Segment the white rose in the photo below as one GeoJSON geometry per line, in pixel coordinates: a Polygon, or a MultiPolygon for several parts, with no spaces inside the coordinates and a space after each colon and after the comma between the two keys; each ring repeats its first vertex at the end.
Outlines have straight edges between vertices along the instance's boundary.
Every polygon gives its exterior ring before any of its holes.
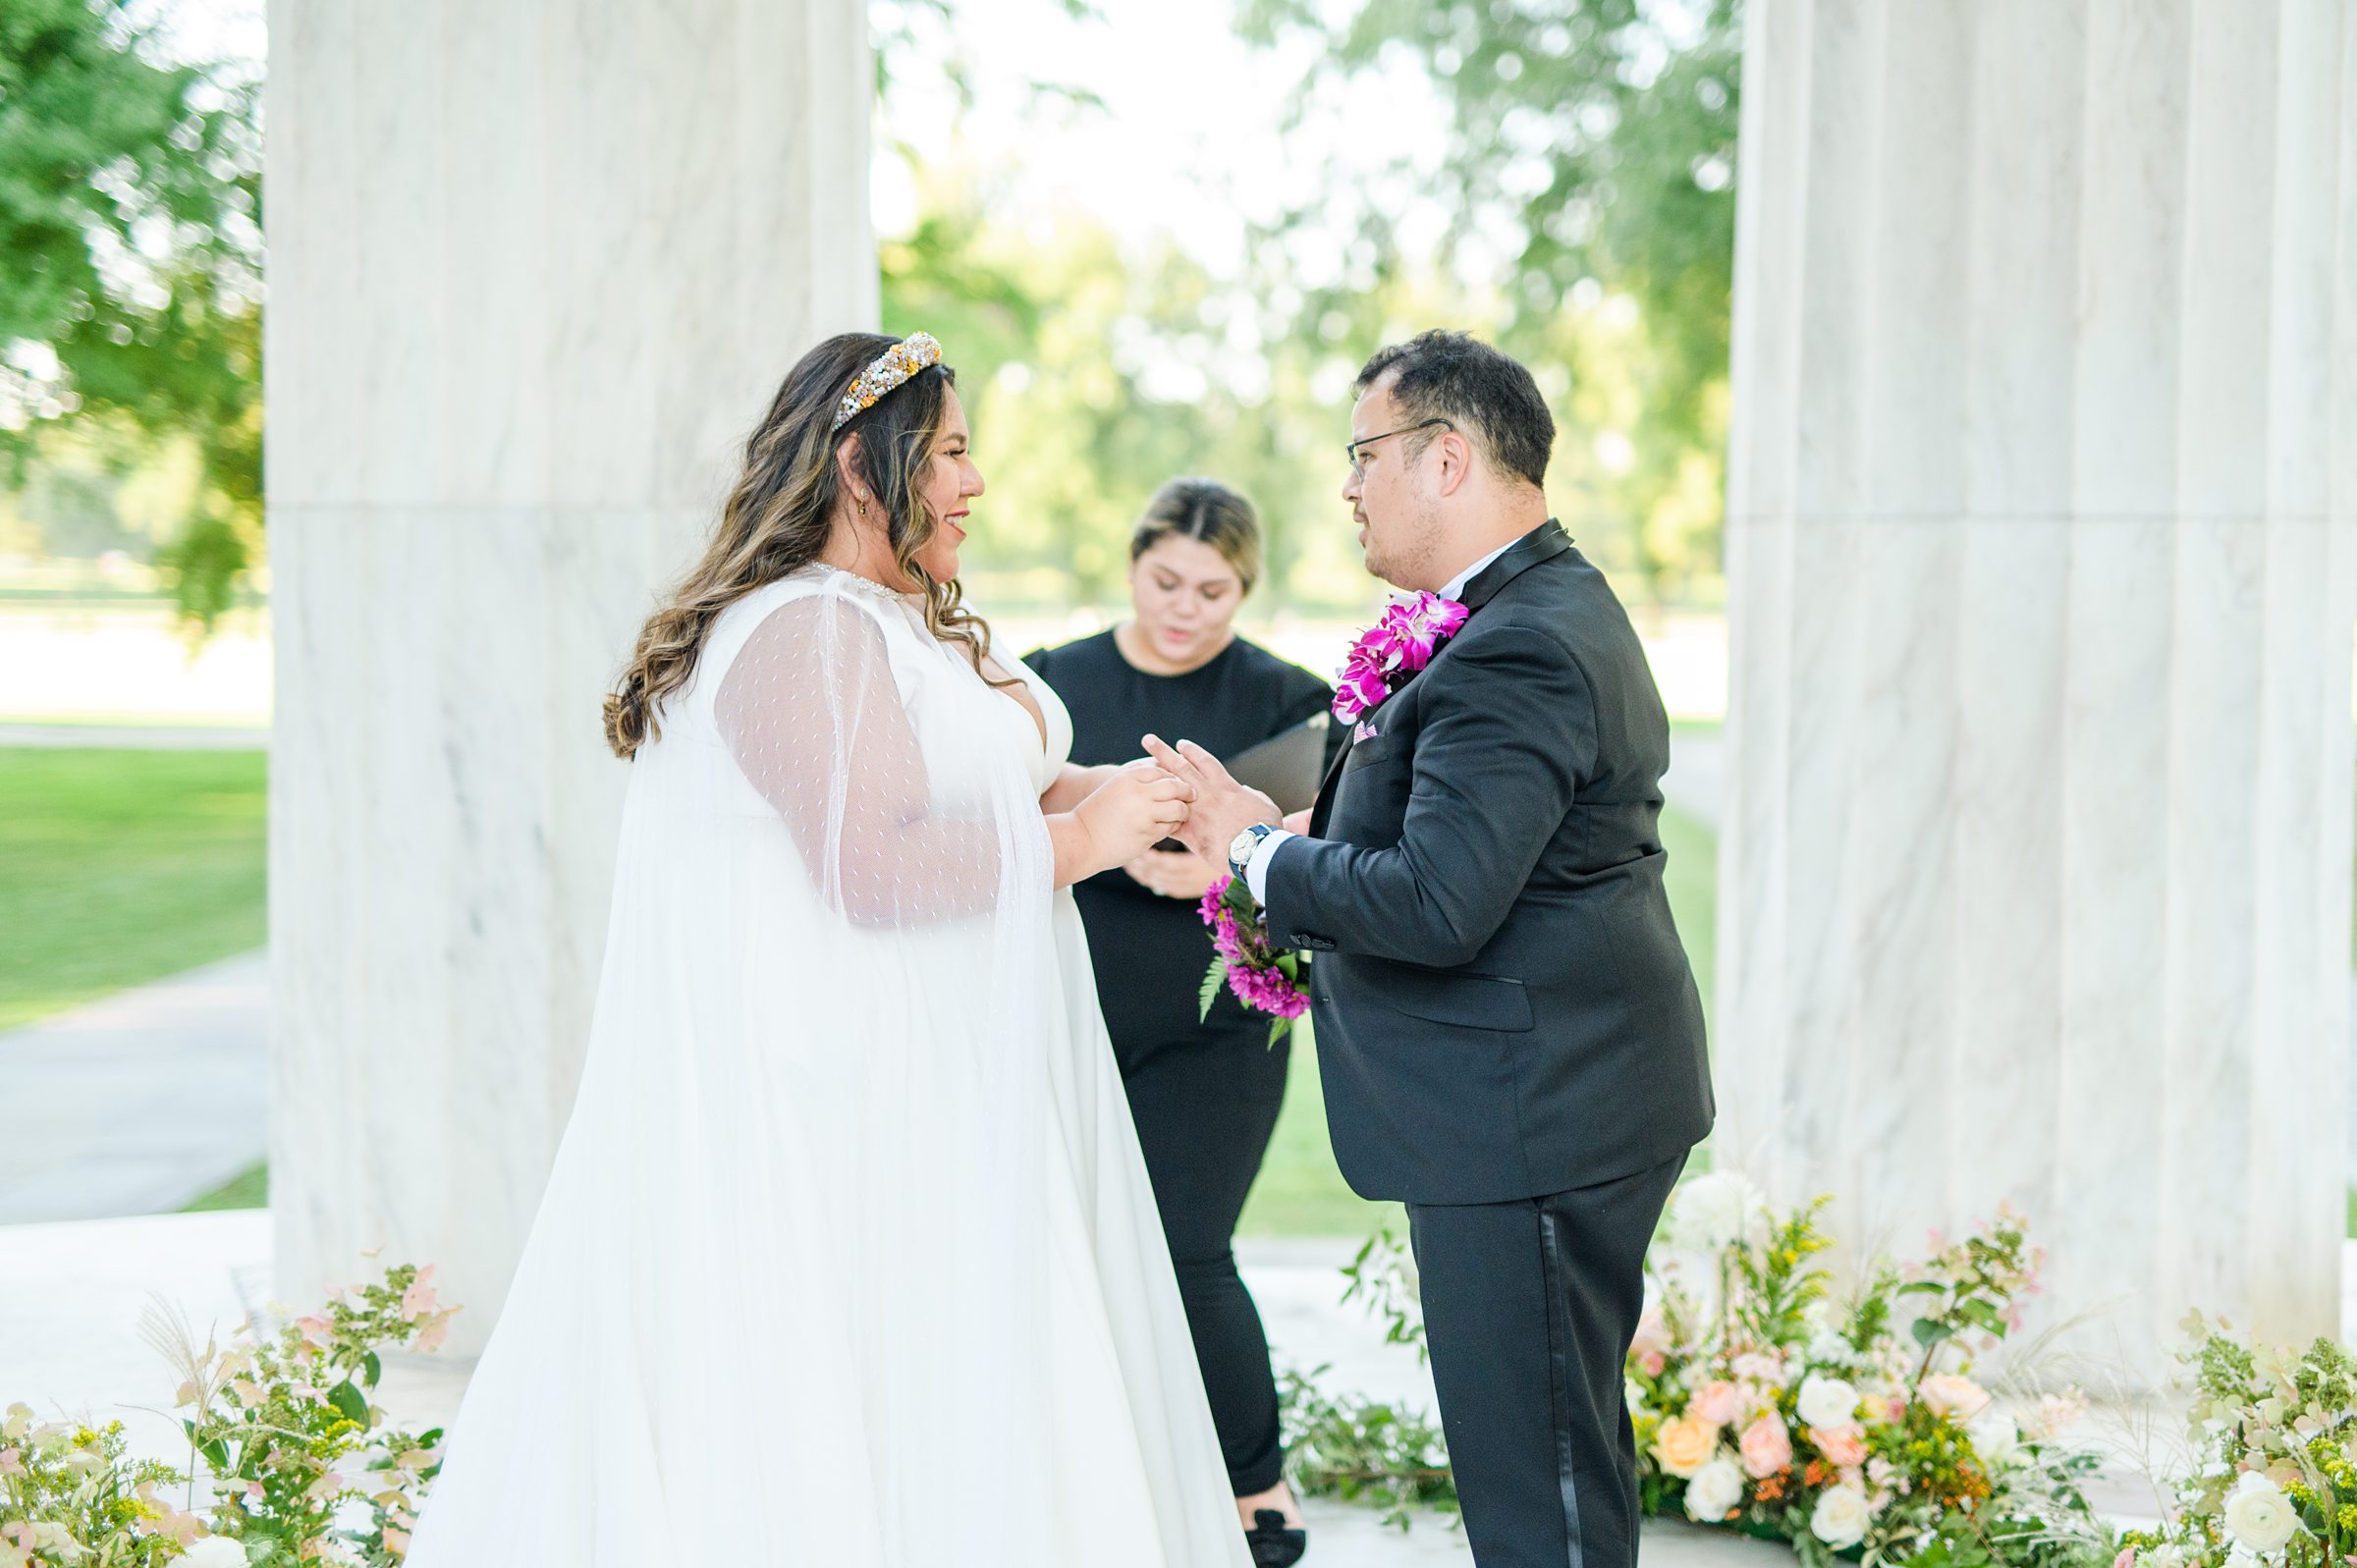
{"type": "Polygon", "coordinates": [[[1870,1517],[1870,1506],[1862,1489],[1854,1486],[1840,1485],[1830,1488],[1821,1494],[1812,1514],[1810,1525],[1812,1534],[1828,1545],[1837,1550],[1857,1544],[1864,1537],[1870,1517]]]}
{"type": "Polygon", "coordinates": [[[2258,1472],[2246,1472],[2226,1500],[2223,1519],[2227,1530],[2237,1542],[2257,1554],[2271,1553],[2282,1547],[2300,1528],[2289,1500],[2272,1481],[2258,1472]]]}
{"type": "Polygon", "coordinates": [[[1754,1233],[1765,1217],[1765,1202],[1758,1188],[1734,1171],[1714,1171],[1676,1188],[1671,1212],[1671,1232],[1675,1245],[1695,1251],[1713,1252],[1754,1233]]]}
{"type": "Polygon", "coordinates": [[[1820,1330],[1811,1337],[1806,1352],[1809,1361],[1824,1365],[1848,1366],[1855,1360],[1856,1351],[1843,1336],[1831,1330],[1820,1330]]]}
{"type": "Polygon", "coordinates": [[[1810,1374],[1801,1384],[1797,1399],[1797,1410],[1803,1425],[1830,1430],[1845,1423],[1855,1414],[1860,1396],[1852,1384],[1841,1379],[1810,1374]]]}
{"type": "Polygon", "coordinates": [[[2139,1563],[2145,1568],[2184,1568],[2183,1555],[2177,1546],[2164,1543],[2139,1556],[2139,1563]]]}
{"type": "Polygon", "coordinates": [[[247,1556],[240,1542],[232,1538],[212,1536],[195,1541],[178,1561],[185,1568],[246,1568],[247,1556]]]}
{"type": "Polygon", "coordinates": [[[1685,1508],[1691,1518],[1702,1523],[1719,1523],[1741,1503],[1745,1487],[1744,1473],[1733,1460],[1723,1455],[1704,1465],[1688,1482],[1685,1496],[1685,1508]]]}
{"type": "Polygon", "coordinates": [[[2021,1457],[2021,1440],[2017,1424],[2012,1417],[1992,1408],[1984,1412],[1967,1425],[1967,1434],[1986,1467],[1993,1472],[2010,1466],[2021,1457]]]}

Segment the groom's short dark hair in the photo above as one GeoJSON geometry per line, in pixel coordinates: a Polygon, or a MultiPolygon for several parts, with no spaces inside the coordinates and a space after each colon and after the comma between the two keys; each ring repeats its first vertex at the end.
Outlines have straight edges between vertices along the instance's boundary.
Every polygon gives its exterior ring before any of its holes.
{"type": "MultiPolygon", "coordinates": [[[[1390,395],[1410,421],[1443,417],[1481,446],[1501,467],[1542,488],[1555,435],[1554,421],[1531,373],[1514,358],[1465,333],[1435,329],[1377,351],[1360,370],[1353,386],[1354,396],[1363,396],[1388,375],[1390,395]]],[[[1410,436],[1411,451],[1420,451],[1436,433],[1428,430],[1410,436]]]]}

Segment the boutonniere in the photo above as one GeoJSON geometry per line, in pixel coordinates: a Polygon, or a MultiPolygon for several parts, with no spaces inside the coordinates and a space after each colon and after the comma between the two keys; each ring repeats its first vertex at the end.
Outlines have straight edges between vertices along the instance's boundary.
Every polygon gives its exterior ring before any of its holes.
{"type": "Polygon", "coordinates": [[[1387,699],[1409,676],[1427,666],[1439,646],[1462,626],[1471,613],[1465,605],[1423,590],[1389,607],[1379,622],[1356,641],[1339,673],[1332,712],[1339,722],[1351,723],[1387,699]]]}

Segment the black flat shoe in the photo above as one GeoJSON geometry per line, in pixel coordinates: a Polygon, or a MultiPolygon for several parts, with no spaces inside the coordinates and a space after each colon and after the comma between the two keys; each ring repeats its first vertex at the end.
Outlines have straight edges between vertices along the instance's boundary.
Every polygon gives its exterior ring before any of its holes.
{"type": "Polygon", "coordinates": [[[1287,1528],[1285,1515],[1279,1510],[1262,1509],[1254,1511],[1254,1527],[1244,1533],[1255,1568],[1288,1568],[1302,1558],[1306,1551],[1306,1530],[1287,1528]]]}

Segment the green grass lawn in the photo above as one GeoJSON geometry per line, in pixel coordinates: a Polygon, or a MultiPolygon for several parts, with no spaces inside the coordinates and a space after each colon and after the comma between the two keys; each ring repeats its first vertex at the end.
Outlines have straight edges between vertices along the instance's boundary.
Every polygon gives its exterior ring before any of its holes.
{"type": "MultiPolygon", "coordinates": [[[[1351,1192],[1335,1166],[1326,1130],[1312,1036],[1305,1027],[1297,1031],[1286,1102],[1263,1167],[1239,1224],[1239,1233],[1248,1236],[1362,1236],[1386,1221],[1405,1235],[1398,1205],[1369,1203],[1351,1192]]],[[[1673,810],[1665,810],[1661,823],[1670,857],[1667,877],[1672,904],[1707,1006],[1712,996],[1716,918],[1716,837],[1704,824],[1673,810]]]]}
{"type": "Polygon", "coordinates": [[[0,748],[0,1028],[8,1028],[133,986],[259,946],[265,940],[264,889],[266,758],[262,752],[0,748]]]}
{"type": "Polygon", "coordinates": [[[267,1164],[255,1164],[215,1190],[200,1197],[183,1208],[182,1213],[200,1213],[220,1211],[257,1209],[267,1207],[267,1164]]]}
{"type": "MultiPolygon", "coordinates": [[[[263,942],[265,758],[261,753],[0,748],[0,1028],[259,946],[263,942]]],[[[1240,1228],[1250,1235],[1361,1235],[1398,1216],[1397,1206],[1370,1204],[1350,1192],[1335,1168],[1327,1138],[1312,1037],[1305,1028],[1297,1042],[1286,1107],[1240,1228]]],[[[1672,810],[1662,818],[1672,904],[1707,1000],[1711,988],[1715,922],[1716,844],[1710,830],[1672,810]]],[[[243,1208],[265,1202],[266,1177],[258,1167],[193,1204],[192,1209],[243,1208]]]]}

